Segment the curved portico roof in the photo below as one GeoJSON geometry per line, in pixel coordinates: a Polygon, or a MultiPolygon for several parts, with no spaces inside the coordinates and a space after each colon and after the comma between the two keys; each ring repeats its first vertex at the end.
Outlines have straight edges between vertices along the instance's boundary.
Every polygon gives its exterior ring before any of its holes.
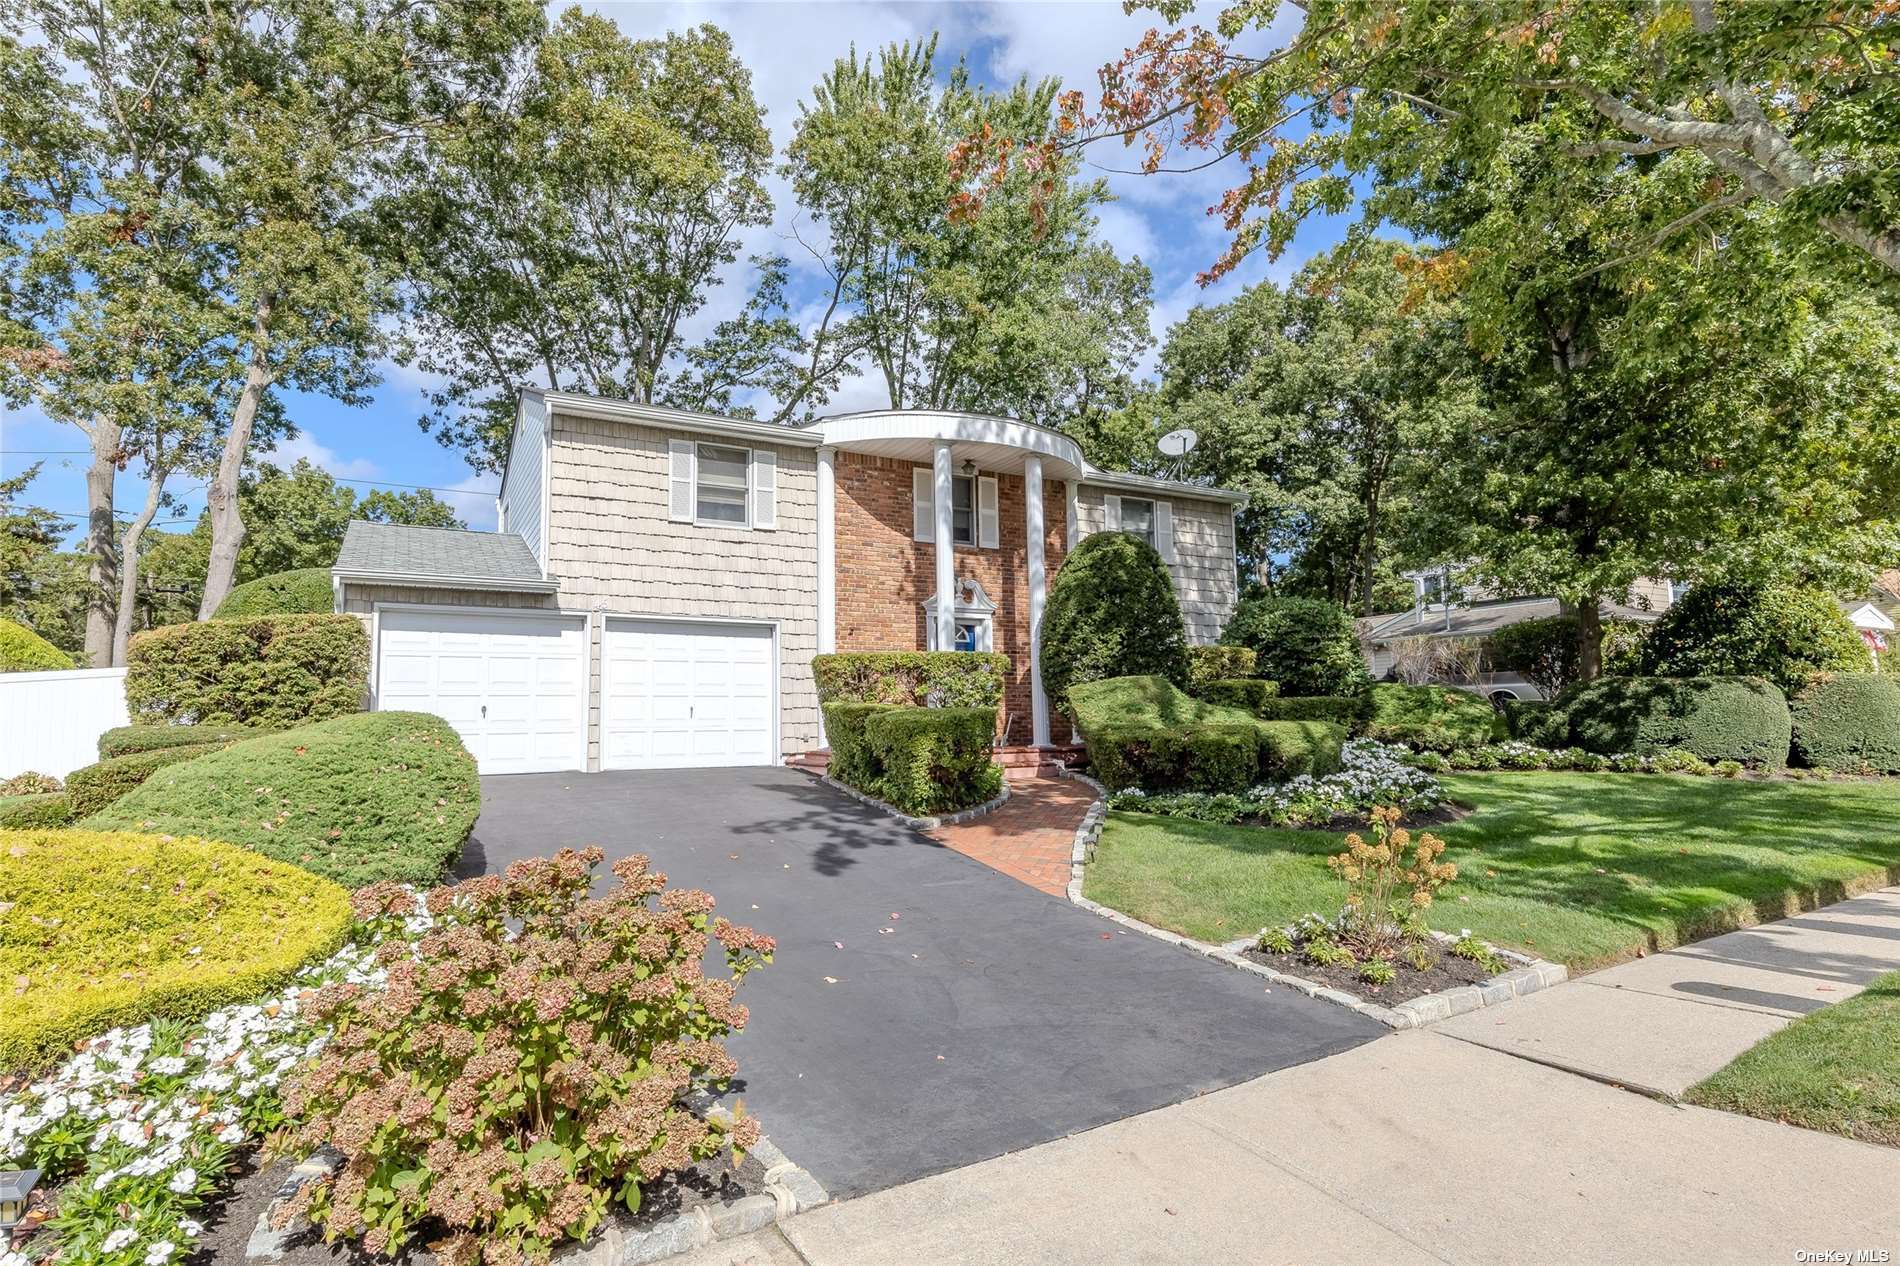
{"type": "Polygon", "coordinates": [[[931,410],[874,410],[819,419],[802,430],[823,436],[823,443],[852,451],[929,465],[939,442],[949,442],[955,464],[970,460],[988,472],[1022,473],[1027,457],[1041,456],[1045,475],[1056,479],[1081,479],[1088,469],[1079,446],[1068,436],[1030,423],[987,415],[931,410]]]}

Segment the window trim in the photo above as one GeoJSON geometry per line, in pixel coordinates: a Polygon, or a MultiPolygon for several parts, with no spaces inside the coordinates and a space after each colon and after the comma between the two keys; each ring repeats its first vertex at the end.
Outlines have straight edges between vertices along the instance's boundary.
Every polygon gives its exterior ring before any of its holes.
{"type": "Polygon", "coordinates": [[[976,548],[979,534],[978,523],[980,508],[977,475],[952,474],[951,523],[952,546],[976,548]],[[957,528],[957,499],[958,489],[967,485],[969,492],[968,523],[968,539],[959,535],[957,528]]]}
{"type": "MultiPolygon", "coordinates": [[[[696,526],[750,530],[753,526],[754,511],[753,504],[755,496],[752,449],[745,447],[695,439],[693,453],[693,521],[696,526]],[[741,493],[742,516],[739,520],[708,518],[700,514],[701,492],[706,480],[706,465],[703,452],[707,447],[740,454],[744,484],[741,493]]],[[[731,484],[715,484],[711,486],[730,492],[735,490],[731,484]]]]}
{"type": "Polygon", "coordinates": [[[1121,496],[1119,500],[1119,530],[1142,540],[1151,547],[1158,550],[1156,523],[1158,515],[1156,499],[1150,498],[1121,496]],[[1145,534],[1134,531],[1127,526],[1128,516],[1128,507],[1131,502],[1147,505],[1148,509],[1148,527],[1145,534]]]}

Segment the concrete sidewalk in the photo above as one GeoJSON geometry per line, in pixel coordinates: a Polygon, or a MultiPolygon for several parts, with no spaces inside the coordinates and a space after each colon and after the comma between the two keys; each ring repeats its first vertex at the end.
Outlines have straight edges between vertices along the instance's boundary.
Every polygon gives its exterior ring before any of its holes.
{"type": "Polygon", "coordinates": [[[1468,1013],[1434,1027],[1436,1032],[1656,1094],[1675,1097],[1790,1021],[1856,994],[1878,976],[1900,969],[1900,887],[1883,889],[1812,912],[1713,938],[1593,974],[1497,1008],[1468,1013]]]}
{"type": "Polygon", "coordinates": [[[1724,1113],[1670,1105],[1427,1031],[1398,1034],[1352,1051],[1051,1143],[798,1216],[765,1234],[679,1259],[691,1266],[884,1266],[888,1263],[1288,1263],[1330,1260],[1373,1263],[1606,1263],[1687,1261],[1786,1264],[1798,1249],[1876,1248],[1900,1255],[1900,1152],[1724,1113]]]}

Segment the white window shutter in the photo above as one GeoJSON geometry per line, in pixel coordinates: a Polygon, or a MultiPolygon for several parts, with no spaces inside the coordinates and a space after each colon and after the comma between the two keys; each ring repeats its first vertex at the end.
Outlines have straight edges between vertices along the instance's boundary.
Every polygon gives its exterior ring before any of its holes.
{"type": "Polygon", "coordinates": [[[1116,495],[1105,495],[1104,502],[1105,511],[1104,520],[1104,530],[1110,532],[1119,531],[1121,527],[1121,498],[1116,495]]]}
{"type": "Polygon", "coordinates": [[[674,521],[692,522],[695,516],[696,447],[692,441],[674,439],[669,441],[669,518],[674,521]]]}
{"type": "Polygon", "coordinates": [[[1153,529],[1156,549],[1164,563],[1173,564],[1177,561],[1174,540],[1171,506],[1169,502],[1156,500],[1154,504],[1153,529]]]}
{"type": "Polygon", "coordinates": [[[995,549],[999,547],[1000,529],[998,482],[994,476],[980,476],[977,481],[978,543],[980,548],[995,549]]]}
{"type": "Polygon", "coordinates": [[[776,528],[776,454],[773,450],[755,449],[752,453],[751,467],[752,497],[752,528],[771,531],[776,528]]]}
{"type": "Polygon", "coordinates": [[[935,521],[933,499],[934,473],[930,467],[913,467],[913,540],[920,542],[933,542],[935,521]]]}

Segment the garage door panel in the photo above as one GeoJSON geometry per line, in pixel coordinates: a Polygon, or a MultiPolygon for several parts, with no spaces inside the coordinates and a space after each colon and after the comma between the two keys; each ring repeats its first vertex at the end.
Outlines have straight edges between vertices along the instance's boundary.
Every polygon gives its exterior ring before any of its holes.
{"type": "Polygon", "coordinates": [[[605,627],[602,714],[602,765],[607,768],[655,768],[771,763],[777,722],[773,684],[773,635],[770,626],[732,626],[608,619],[605,627]]]}

